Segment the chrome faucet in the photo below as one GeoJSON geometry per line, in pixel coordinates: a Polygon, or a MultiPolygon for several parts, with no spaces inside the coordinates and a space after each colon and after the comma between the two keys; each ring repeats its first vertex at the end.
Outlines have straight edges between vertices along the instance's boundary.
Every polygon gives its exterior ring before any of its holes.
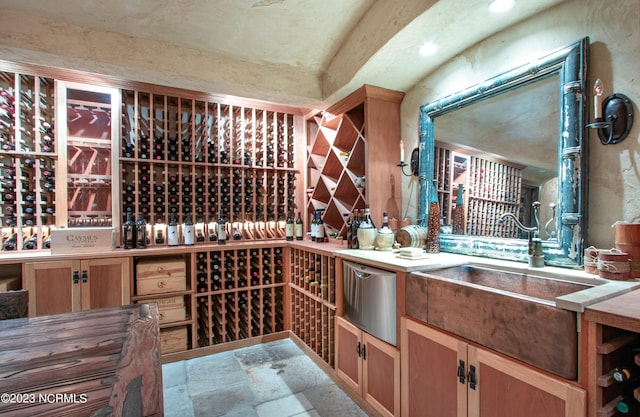
{"type": "Polygon", "coordinates": [[[498,225],[508,218],[511,218],[519,229],[528,233],[528,246],[529,266],[534,267],[544,267],[544,256],[542,248],[542,243],[538,235],[538,227],[525,227],[514,214],[508,212],[500,215],[497,221],[498,225]]]}

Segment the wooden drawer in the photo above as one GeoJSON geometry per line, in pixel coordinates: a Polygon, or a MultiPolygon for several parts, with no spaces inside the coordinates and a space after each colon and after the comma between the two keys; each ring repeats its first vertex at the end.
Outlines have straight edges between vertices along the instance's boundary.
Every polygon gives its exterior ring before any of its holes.
{"type": "Polygon", "coordinates": [[[183,296],[176,296],[174,297],[161,298],[149,300],[145,300],[145,303],[158,303],[159,321],[161,324],[186,320],[186,310],[183,296]]]}
{"type": "Polygon", "coordinates": [[[175,257],[160,258],[145,259],[138,262],[136,268],[136,290],[138,295],[142,295],[163,293],[186,290],[186,267],[184,258],[175,257]]]}
{"type": "Polygon", "coordinates": [[[183,326],[184,327],[169,328],[160,330],[161,352],[163,354],[178,352],[187,350],[187,328],[183,326]]]}

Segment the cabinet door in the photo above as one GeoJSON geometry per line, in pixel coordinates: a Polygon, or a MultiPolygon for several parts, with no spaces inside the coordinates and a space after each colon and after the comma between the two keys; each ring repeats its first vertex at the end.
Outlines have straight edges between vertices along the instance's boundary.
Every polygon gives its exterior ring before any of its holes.
{"type": "Polygon", "coordinates": [[[467,417],[467,386],[466,381],[467,353],[467,344],[455,338],[403,317],[401,321],[401,376],[402,416],[443,417],[467,417]],[[458,366],[462,366],[462,381],[458,376],[458,366]]]}
{"type": "Polygon", "coordinates": [[[525,417],[584,417],[586,413],[586,394],[584,390],[578,387],[543,374],[529,367],[481,349],[469,346],[469,364],[475,364],[478,384],[475,390],[469,388],[469,417],[510,417],[514,416],[525,417]]]}
{"type": "Polygon", "coordinates": [[[363,364],[363,395],[366,401],[371,404],[380,411],[382,415],[389,416],[400,416],[400,353],[395,347],[384,342],[362,331],[363,336],[362,338],[366,351],[363,364]]]}
{"type": "Polygon", "coordinates": [[[130,268],[129,258],[112,258],[110,259],[95,259],[82,261],[80,274],[81,278],[82,296],[82,310],[100,308],[113,307],[130,304],[129,284],[130,268]]]}
{"type": "Polygon", "coordinates": [[[79,310],[81,305],[81,295],[79,279],[79,262],[71,260],[69,261],[35,262],[25,264],[25,287],[29,292],[29,317],[64,313],[79,310]]]}
{"type": "Polygon", "coordinates": [[[351,323],[337,316],[335,325],[336,331],[335,351],[336,350],[335,364],[337,375],[348,385],[355,391],[362,395],[362,387],[361,383],[362,369],[362,362],[360,359],[358,351],[362,349],[363,344],[360,338],[361,331],[351,323]]]}

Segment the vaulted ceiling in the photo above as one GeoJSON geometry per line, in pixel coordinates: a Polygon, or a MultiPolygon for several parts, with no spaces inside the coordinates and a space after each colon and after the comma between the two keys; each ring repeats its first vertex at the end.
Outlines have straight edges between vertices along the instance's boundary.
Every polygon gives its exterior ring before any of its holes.
{"type": "MultiPolygon", "coordinates": [[[[199,65],[205,61],[220,66],[228,65],[238,84],[251,87],[237,89],[237,95],[250,95],[257,99],[274,100],[301,107],[318,108],[335,101],[365,83],[402,91],[406,91],[439,66],[487,37],[566,0],[519,0],[511,11],[498,14],[488,11],[489,0],[183,0],[111,0],[107,1],[79,0],[0,0],[0,13],[6,16],[3,26],[11,25],[15,17],[30,16],[28,22],[45,22],[53,37],[62,25],[84,36],[88,32],[122,36],[134,43],[139,40],[149,41],[192,54],[197,54],[199,65]],[[432,56],[420,56],[420,47],[428,41],[438,44],[438,50],[432,56]],[[266,73],[281,74],[278,83],[269,80],[255,80],[256,67],[266,73]],[[303,84],[310,84],[309,88],[299,88],[303,84]],[[243,65],[252,70],[243,71],[243,65]]],[[[0,45],[7,42],[14,47],[24,47],[20,40],[30,28],[14,28],[13,39],[0,40],[0,45]]],[[[198,78],[197,68],[188,73],[189,77],[198,78]]],[[[192,65],[186,57],[184,65],[192,65]]],[[[165,71],[159,62],[160,71],[165,71]]]]}

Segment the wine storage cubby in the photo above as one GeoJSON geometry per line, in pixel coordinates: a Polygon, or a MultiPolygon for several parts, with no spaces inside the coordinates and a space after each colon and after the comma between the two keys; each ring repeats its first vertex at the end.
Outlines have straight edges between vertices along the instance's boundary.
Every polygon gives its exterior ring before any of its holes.
{"type": "Polygon", "coordinates": [[[511,213],[522,220],[521,206],[522,172],[521,168],[502,161],[481,158],[459,150],[455,151],[444,144],[436,143],[434,155],[435,174],[437,181],[437,189],[441,211],[441,219],[444,224],[449,225],[453,223],[453,212],[460,184],[464,186],[464,199],[466,210],[466,221],[464,227],[464,234],[477,236],[519,238],[519,230],[513,221],[498,223],[497,221],[502,213],[511,213]]]}
{"type": "Polygon", "coordinates": [[[50,228],[56,224],[55,196],[56,186],[55,170],[57,162],[54,103],[54,80],[50,78],[10,72],[0,72],[0,145],[2,149],[0,156],[1,178],[0,183],[1,197],[0,201],[2,224],[2,251],[15,251],[47,248],[49,243],[48,236],[50,228]]]}
{"type": "Polygon", "coordinates": [[[218,250],[207,252],[202,251],[195,254],[196,292],[198,345],[202,347],[264,335],[284,330],[284,247],[250,247],[243,249],[218,250]]]}
{"type": "Polygon", "coordinates": [[[291,305],[292,311],[291,330],[320,357],[333,368],[335,355],[334,346],[335,294],[335,258],[326,254],[316,253],[303,249],[291,247],[291,305]]]}
{"type": "Polygon", "coordinates": [[[310,187],[308,191],[307,218],[311,218],[314,211],[321,210],[325,229],[325,236],[335,237],[346,236],[346,224],[349,213],[355,209],[365,208],[366,197],[365,164],[365,151],[366,141],[364,137],[364,107],[361,106],[351,111],[340,115],[334,115],[324,112],[308,120],[307,125],[309,141],[307,159],[307,168],[310,187]]]}
{"type": "MultiPolygon", "coordinates": [[[[152,227],[168,224],[170,214],[174,215],[178,224],[184,223],[187,219],[207,230],[216,230],[218,219],[224,218],[229,238],[252,239],[284,238],[284,222],[288,213],[296,210],[295,193],[296,186],[294,124],[294,116],[290,114],[215,102],[136,91],[123,90],[123,117],[121,141],[121,160],[123,188],[123,212],[143,213],[152,227]]],[[[204,230],[203,237],[211,234],[204,230]]]]}

